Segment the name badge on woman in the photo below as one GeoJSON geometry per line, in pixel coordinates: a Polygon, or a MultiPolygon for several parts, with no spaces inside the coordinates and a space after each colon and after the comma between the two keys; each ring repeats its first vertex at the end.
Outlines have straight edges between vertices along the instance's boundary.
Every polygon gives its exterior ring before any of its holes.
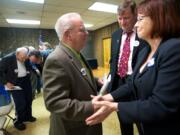
{"type": "Polygon", "coordinates": [[[148,61],[147,66],[148,67],[149,67],[153,66],[155,62],[155,58],[152,58],[148,61]]]}

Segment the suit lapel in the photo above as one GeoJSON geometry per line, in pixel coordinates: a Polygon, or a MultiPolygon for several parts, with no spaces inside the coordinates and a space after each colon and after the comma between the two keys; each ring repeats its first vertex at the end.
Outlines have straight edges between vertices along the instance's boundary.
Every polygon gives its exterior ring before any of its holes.
{"type": "Polygon", "coordinates": [[[92,71],[89,65],[83,55],[81,53],[81,56],[85,64],[89,71],[90,75],[91,78],[87,77],[85,78],[88,79],[89,82],[92,83],[93,86],[97,86],[96,85],[92,71]]]}
{"type": "Polygon", "coordinates": [[[116,59],[116,63],[118,63],[119,55],[120,51],[121,39],[122,35],[121,37],[122,33],[122,30],[119,30],[119,34],[115,34],[118,36],[116,36],[114,41],[115,43],[114,42],[115,46],[114,48],[116,59]]]}
{"type": "Polygon", "coordinates": [[[142,51],[141,55],[139,55],[138,62],[136,67],[134,71],[135,77],[137,74],[137,77],[139,77],[143,75],[148,69],[145,65],[145,67],[141,73],[139,73],[140,68],[146,59],[148,55],[150,50],[148,49],[150,49],[148,45],[147,47],[145,47],[142,51]]]}
{"type": "MultiPolygon", "coordinates": [[[[150,69],[151,66],[155,64],[155,61],[157,57],[159,52],[159,47],[161,46],[159,46],[156,51],[152,57],[148,62],[141,73],[140,72],[140,76],[141,76],[150,69]],[[149,64],[150,64],[150,65],[149,66],[149,64]]],[[[144,59],[145,61],[148,56],[150,50],[150,46],[149,49],[146,51],[144,56],[146,57],[144,59]]],[[[161,44],[160,43],[160,45],[161,45],[161,44]]]]}
{"type": "Polygon", "coordinates": [[[17,66],[17,59],[15,54],[12,54],[13,56],[12,58],[13,59],[11,64],[13,65],[13,70],[14,70],[15,74],[18,74],[18,72],[15,72],[18,71],[18,66],[17,66]],[[15,70],[17,70],[15,71],[15,70]]]}
{"type": "Polygon", "coordinates": [[[120,45],[121,39],[122,38],[118,37],[117,36],[116,41],[115,49],[113,49],[117,52],[115,52],[116,56],[119,55],[120,50],[119,52],[120,48],[120,45]]]}
{"type": "MultiPolygon", "coordinates": [[[[133,46],[133,48],[132,61],[133,61],[135,57],[138,52],[139,45],[137,46],[133,46]]],[[[136,34],[135,41],[139,41],[139,38],[137,36],[136,34]]]]}
{"type": "Polygon", "coordinates": [[[121,36],[122,38],[121,34],[122,36],[122,31],[119,31],[119,34],[115,34],[117,35],[115,38],[115,43],[116,41],[115,46],[114,50],[117,52],[115,52],[116,56],[119,56],[121,43],[121,36]]]}
{"type": "Polygon", "coordinates": [[[145,42],[144,44],[141,39],[138,38],[137,33],[136,35],[135,40],[133,44],[134,46],[133,45],[133,50],[132,59],[133,57],[132,61],[134,61],[136,57],[138,52],[145,46],[145,42]]]}
{"type": "MultiPolygon", "coordinates": [[[[61,47],[69,57],[70,58],[72,63],[76,68],[81,75],[82,77],[83,75],[83,77],[89,84],[93,89],[96,93],[96,87],[95,89],[96,84],[95,86],[93,79],[94,81],[93,77],[92,79],[89,78],[84,67],[83,67],[81,63],[71,51],[67,48],[63,46],[61,46],[61,47]]],[[[93,76],[91,72],[91,70],[85,60],[83,56],[83,60],[84,59],[86,66],[87,64],[87,69],[88,67],[90,71],[90,75],[93,76]]]]}

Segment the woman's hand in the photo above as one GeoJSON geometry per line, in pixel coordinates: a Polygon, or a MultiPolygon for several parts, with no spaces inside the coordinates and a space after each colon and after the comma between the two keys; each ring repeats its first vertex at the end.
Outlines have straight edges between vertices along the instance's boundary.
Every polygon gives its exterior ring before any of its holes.
{"type": "Polygon", "coordinates": [[[92,125],[97,124],[101,122],[107,117],[110,116],[108,115],[114,111],[117,111],[118,109],[118,103],[114,102],[104,101],[95,101],[94,100],[93,105],[98,107],[99,109],[92,115],[86,119],[86,124],[88,125],[92,125]]]}

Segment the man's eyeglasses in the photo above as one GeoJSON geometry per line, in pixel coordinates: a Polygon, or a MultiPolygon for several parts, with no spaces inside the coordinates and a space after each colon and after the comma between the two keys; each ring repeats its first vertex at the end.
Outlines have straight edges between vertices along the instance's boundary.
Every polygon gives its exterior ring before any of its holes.
{"type": "Polygon", "coordinates": [[[80,28],[80,32],[86,33],[87,32],[88,32],[86,28],[80,28]]]}
{"type": "MultiPolygon", "coordinates": [[[[78,31],[84,33],[88,33],[88,30],[84,27],[81,28],[81,27],[77,29],[78,31]]],[[[65,31],[71,31],[75,28],[70,28],[65,31]]]]}

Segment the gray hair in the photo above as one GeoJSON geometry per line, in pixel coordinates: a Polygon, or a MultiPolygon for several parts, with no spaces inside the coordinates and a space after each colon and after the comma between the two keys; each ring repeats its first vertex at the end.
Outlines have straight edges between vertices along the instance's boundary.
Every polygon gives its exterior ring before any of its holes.
{"type": "Polygon", "coordinates": [[[20,47],[16,49],[16,54],[20,52],[25,53],[23,54],[28,55],[29,51],[28,48],[24,47],[20,47]]]}
{"type": "Polygon", "coordinates": [[[33,46],[27,46],[29,50],[29,52],[36,50],[33,46]]]}
{"type": "Polygon", "coordinates": [[[71,29],[73,28],[73,24],[72,20],[75,19],[80,18],[81,20],[81,16],[77,13],[72,13],[74,12],[65,14],[58,18],[58,19],[55,25],[55,30],[57,34],[57,37],[58,35],[60,41],[62,41],[62,39],[66,30],[71,29]]]}
{"type": "Polygon", "coordinates": [[[135,14],[136,14],[136,3],[132,0],[127,0],[123,2],[123,3],[118,6],[117,13],[119,14],[126,10],[128,8],[130,8],[132,13],[135,14]]]}
{"type": "Polygon", "coordinates": [[[49,49],[52,49],[53,48],[49,42],[43,42],[42,46],[43,45],[45,46],[49,49]]]}

